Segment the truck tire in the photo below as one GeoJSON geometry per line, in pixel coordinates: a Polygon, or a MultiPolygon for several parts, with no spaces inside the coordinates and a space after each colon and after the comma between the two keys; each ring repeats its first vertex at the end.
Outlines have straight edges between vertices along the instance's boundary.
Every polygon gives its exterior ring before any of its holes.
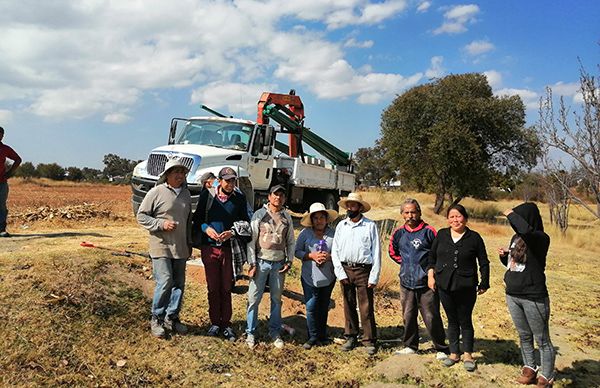
{"type": "Polygon", "coordinates": [[[325,208],[330,209],[337,211],[339,211],[339,207],[337,203],[337,199],[335,195],[332,193],[326,193],[325,197],[324,198],[324,204],[325,208]]]}

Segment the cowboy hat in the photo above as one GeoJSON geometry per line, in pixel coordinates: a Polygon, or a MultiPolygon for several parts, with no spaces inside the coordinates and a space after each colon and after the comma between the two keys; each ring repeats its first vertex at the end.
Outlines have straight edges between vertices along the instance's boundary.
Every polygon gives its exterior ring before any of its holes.
{"type": "Polygon", "coordinates": [[[338,217],[338,213],[334,210],[330,209],[326,209],[322,203],[317,202],[312,204],[309,209],[309,212],[304,214],[300,222],[301,225],[307,227],[312,227],[311,215],[315,213],[323,211],[327,213],[327,223],[331,223],[338,217]]]}
{"type": "Polygon", "coordinates": [[[181,167],[185,169],[186,171],[186,175],[189,171],[189,168],[183,164],[182,160],[175,158],[171,158],[173,159],[168,160],[165,166],[164,170],[161,174],[156,184],[157,185],[164,183],[166,181],[169,170],[170,170],[177,167],[181,167]]]}
{"type": "Polygon", "coordinates": [[[363,200],[361,194],[355,192],[351,192],[346,198],[342,198],[338,203],[339,206],[345,209],[347,209],[347,202],[357,202],[361,204],[362,208],[361,213],[363,213],[367,212],[371,209],[371,205],[367,202],[363,200]]]}

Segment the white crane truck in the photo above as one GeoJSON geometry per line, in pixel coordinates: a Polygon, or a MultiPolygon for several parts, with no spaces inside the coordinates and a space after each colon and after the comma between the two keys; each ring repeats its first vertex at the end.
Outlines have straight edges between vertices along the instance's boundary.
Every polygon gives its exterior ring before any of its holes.
{"type": "Polygon", "coordinates": [[[201,176],[207,172],[217,174],[224,167],[232,167],[238,173],[238,186],[245,194],[250,204],[256,209],[266,201],[269,188],[277,184],[282,184],[287,188],[288,196],[287,203],[293,210],[303,211],[314,201],[323,202],[328,209],[337,209],[337,202],[340,196],[345,196],[355,188],[355,177],[353,173],[351,155],[340,150],[305,127],[303,104],[293,90],[289,94],[263,93],[258,104],[257,122],[225,116],[204,106],[202,107],[216,116],[205,117],[172,118],[168,143],[152,150],[147,160],[140,162],[134,169],[131,182],[133,211],[136,212],[143,198],[150,188],[154,186],[167,161],[171,158],[179,158],[189,169],[187,181],[195,208],[202,187],[201,176]],[[330,162],[303,153],[302,142],[306,143],[330,162]],[[275,138],[284,134],[289,136],[288,145],[275,138]],[[270,119],[280,124],[277,128],[270,124],[270,119]]]}

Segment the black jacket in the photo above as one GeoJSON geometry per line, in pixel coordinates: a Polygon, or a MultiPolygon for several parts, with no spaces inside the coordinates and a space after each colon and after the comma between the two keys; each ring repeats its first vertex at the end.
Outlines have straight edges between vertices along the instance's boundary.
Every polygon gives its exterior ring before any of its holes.
{"type": "Polygon", "coordinates": [[[437,236],[432,245],[427,266],[435,270],[436,283],[438,287],[445,290],[452,291],[463,288],[477,287],[480,289],[489,289],[489,263],[484,242],[478,233],[467,228],[461,239],[455,243],[451,238],[450,228],[444,228],[439,231],[437,236]],[[478,284],[477,266],[478,262],[481,275],[481,282],[478,284]]]}
{"type": "Polygon", "coordinates": [[[525,241],[527,247],[526,252],[526,260],[520,268],[516,267],[509,262],[509,255],[500,256],[501,262],[508,267],[504,277],[507,294],[527,299],[538,299],[547,297],[548,293],[546,285],[545,270],[547,253],[549,248],[550,240],[549,236],[544,232],[542,221],[539,210],[535,204],[531,203],[524,203],[514,208],[512,213],[508,215],[508,219],[512,228],[517,233],[512,237],[509,250],[513,247],[514,240],[519,236],[525,241]]]}

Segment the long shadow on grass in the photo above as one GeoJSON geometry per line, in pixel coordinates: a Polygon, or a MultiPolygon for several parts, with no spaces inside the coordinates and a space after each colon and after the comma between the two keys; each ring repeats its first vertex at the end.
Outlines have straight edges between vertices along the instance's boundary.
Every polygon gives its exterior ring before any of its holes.
{"type": "Polygon", "coordinates": [[[11,238],[31,239],[38,238],[53,238],[70,237],[80,236],[103,237],[112,237],[112,236],[99,233],[92,233],[70,232],[60,232],[58,233],[43,233],[21,234],[17,234],[11,233],[11,238]]]}
{"type": "Polygon", "coordinates": [[[515,341],[511,340],[498,339],[494,340],[488,339],[481,339],[475,338],[475,349],[480,351],[487,364],[499,363],[518,366],[522,365],[521,353],[519,348],[515,341]]]}
{"type": "Polygon", "coordinates": [[[568,384],[563,386],[568,387],[600,387],[600,361],[596,360],[586,359],[584,360],[578,360],[573,362],[572,366],[558,371],[557,379],[561,379],[565,378],[572,381],[568,384]]]}

